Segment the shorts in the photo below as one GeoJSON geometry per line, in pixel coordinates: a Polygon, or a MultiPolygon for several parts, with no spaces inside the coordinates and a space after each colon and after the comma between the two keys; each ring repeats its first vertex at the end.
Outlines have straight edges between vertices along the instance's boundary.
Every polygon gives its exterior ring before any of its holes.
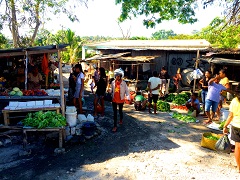
{"type": "Polygon", "coordinates": [[[104,95],[96,94],[95,93],[96,98],[100,98],[98,99],[104,98],[104,95]]]}
{"type": "Polygon", "coordinates": [[[158,98],[158,94],[152,94],[152,96],[151,98],[149,93],[148,96],[148,102],[151,103],[152,103],[152,101],[155,103],[157,103],[158,98]]]}
{"type": "Polygon", "coordinates": [[[205,111],[208,112],[209,112],[211,107],[212,111],[212,112],[216,112],[218,107],[218,102],[213,101],[208,99],[206,99],[205,104],[205,111]]]}
{"type": "Polygon", "coordinates": [[[231,140],[235,141],[236,142],[240,142],[240,128],[239,128],[232,126],[231,127],[231,140]]]}

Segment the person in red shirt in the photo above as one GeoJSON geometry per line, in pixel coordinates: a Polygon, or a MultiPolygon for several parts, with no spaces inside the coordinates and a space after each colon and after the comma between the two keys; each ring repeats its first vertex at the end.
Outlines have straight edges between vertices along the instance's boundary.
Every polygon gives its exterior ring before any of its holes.
{"type": "Polygon", "coordinates": [[[121,126],[123,123],[123,106],[125,99],[125,95],[129,98],[129,91],[126,82],[122,80],[123,74],[123,73],[116,71],[114,72],[115,76],[115,80],[111,82],[112,98],[112,104],[114,115],[114,126],[112,130],[114,132],[118,131],[117,130],[117,105],[119,109],[120,120],[119,123],[121,126]]]}

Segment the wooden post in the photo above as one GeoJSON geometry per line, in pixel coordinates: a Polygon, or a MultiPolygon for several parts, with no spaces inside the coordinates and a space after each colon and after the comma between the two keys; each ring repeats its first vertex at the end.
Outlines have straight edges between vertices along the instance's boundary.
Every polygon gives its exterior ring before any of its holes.
{"type": "Polygon", "coordinates": [[[60,101],[61,105],[62,115],[65,116],[65,105],[64,90],[63,80],[62,73],[62,60],[59,48],[57,45],[58,53],[59,69],[59,79],[60,83],[59,81],[60,85],[60,101]]]}
{"type": "Polygon", "coordinates": [[[28,76],[28,54],[26,50],[25,55],[26,55],[25,64],[25,90],[27,90],[27,86],[28,76]]]}
{"type": "Polygon", "coordinates": [[[138,77],[139,65],[137,63],[137,70],[136,81],[138,81],[138,77]]]}
{"type": "MultiPolygon", "coordinates": [[[[198,67],[198,64],[200,56],[199,53],[199,49],[197,52],[197,56],[195,64],[195,71],[198,67]]],[[[194,79],[193,92],[195,92],[196,86],[195,88],[196,84],[196,79],[194,79]]]]}

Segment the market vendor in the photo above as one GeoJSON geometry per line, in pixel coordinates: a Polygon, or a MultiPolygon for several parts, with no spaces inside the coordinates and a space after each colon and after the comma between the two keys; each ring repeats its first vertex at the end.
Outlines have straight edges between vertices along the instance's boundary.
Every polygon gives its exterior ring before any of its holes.
{"type": "Polygon", "coordinates": [[[198,99],[198,94],[196,93],[192,93],[191,97],[186,103],[186,107],[189,109],[193,108],[191,109],[196,110],[196,114],[197,116],[200,112],[200,103],[198,99]]]}
{"type": "Polygon", "coordinates": [[[141,95],[136,95],[134,99],[134,104],[135,110],[139,111],[144,110],[146,109],[147,101],[147,99],[142,96],[144,95],[139,94],[141,95]]]}
{"type": "Polygon", "coordinates": [[[34,66],[32,70],[28,75],[28,90],[41,89],[41,84],[43,83],[43,79],[41,74],[39,73],[38,68],[37,66],[34,66]]]}

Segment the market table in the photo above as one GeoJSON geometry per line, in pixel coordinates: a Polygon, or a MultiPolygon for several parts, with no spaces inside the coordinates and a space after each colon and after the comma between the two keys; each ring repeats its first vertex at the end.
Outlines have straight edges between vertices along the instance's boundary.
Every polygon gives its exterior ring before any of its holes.
{"type": "Polygon", "coordinates": [[[2,111],[4,118],[4,125],[7,126],[10,124],[10,120],[9,115],[10,113],[25,112],[32,112],[41,111],[39,110],[44,111],[52,111],[50,110],[54,111],[53,110],[57,112],[58,113],[60,113],[60,107],[43,107],[41,108],[34,108],[20,109],[10,110],[8,109],[4,110],[6,109],[2,110],[2,111]]]}
{"type": "Polygon", "coordinates": [[[64,133],[64,129],[63,127],[55,128],[49,128],[39,129],[27,127],[23,127],[23,148],[25,149],[27,145],[27,132],[55,132],[53,131],[59,132],[59,148],[62,148],[63,146],[64,133]]]}

